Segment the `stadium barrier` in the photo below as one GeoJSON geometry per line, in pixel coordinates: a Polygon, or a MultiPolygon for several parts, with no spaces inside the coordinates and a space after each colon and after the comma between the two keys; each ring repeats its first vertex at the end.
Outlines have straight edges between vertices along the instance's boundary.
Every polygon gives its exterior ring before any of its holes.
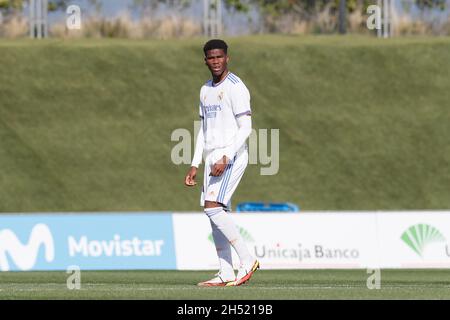
{"type": "MultiPolygon", "coordinates": [[[[65,270],[70,266],[77,265],[82,270],[170,269],[189,270],[217,269],[218,265],[209,222],[203,213],[125,213],[40,214],[0,215],[0,271],[52,270],[65,270]]],[[[313,212],[291,213],[240,213],[233,216],[244,239],[254,255],[260,260],[262,269],[318,269],[391,268],[450,268],[450,211],[399,211],[395,212],[313,212]]],[[[234,262],[238,261],[234,254],[234,262]]]]}
{"type": "Polygon", "coordinates": [[[31,270],[65,270],[73,264],[85,270],[138,269],[176,269],[174,250],[172,218],[171,214],[157,213],[133,213],[89,214],[52,214],[0,215],[0,270],[4,271],[31,270]]]}

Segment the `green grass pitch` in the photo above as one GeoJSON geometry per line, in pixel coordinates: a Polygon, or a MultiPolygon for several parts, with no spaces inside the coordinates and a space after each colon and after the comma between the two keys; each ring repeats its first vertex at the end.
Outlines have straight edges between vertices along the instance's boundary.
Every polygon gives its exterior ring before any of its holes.
{"type": "Polygon", "coordinates": [[[0,299],[168,299],[213,299],[217,300],[232,299],[260,300],[315,299],[450,299],[450,270],[381,270],[381,288],[369,290],[367,286],[367,279],[370,275],[366,270],[259,270],[248,283],[240,287],[224,288],[199,288],[195,284],[214,275],[212,271],[81,271],[81,290],[67,290],[66,280],[70,275],[63,271],[45,272],[0,272],[0,299]]]}

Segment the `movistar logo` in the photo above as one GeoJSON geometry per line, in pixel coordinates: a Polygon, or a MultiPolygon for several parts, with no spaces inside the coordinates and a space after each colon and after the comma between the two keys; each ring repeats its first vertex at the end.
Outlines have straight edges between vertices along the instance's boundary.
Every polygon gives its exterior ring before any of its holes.
{"type": "MultiPolygon", "coordinates": [[[[244,241],[249,242],[254,242],[254,240],[250,233],[248,231],[241,227],[238,227],[241,235],[244,240],[244,241]]],[[[214,242],[213,237],[211,232],[208,237],[209,241],[214,242]]]]}
{"type": "Polygon", "coordinates": [[[14,232],[9,229],[0,230],[0,271],[9,271],[10,269],[7,254],[7,252],[15,264],[20,270],[29,270],[33,268],[36,262],[40,246],[43,245],[45,250],[45,258],[48,263],[54,260],[54,244],[52,235],[47,225],[43,224],[36,224],[31,231],[31,233],[27,244],[23,245],[17,237],[14,232]]]}
{"type": "Polygon", "coordinates": [[[431,243],[445,241],[444,237],[439,230],[432,226],[427,224],[418,224],[410,227],[401,235],[401,239],[413,250],[420,256],[422,257],[426,246],[431,243]]]}

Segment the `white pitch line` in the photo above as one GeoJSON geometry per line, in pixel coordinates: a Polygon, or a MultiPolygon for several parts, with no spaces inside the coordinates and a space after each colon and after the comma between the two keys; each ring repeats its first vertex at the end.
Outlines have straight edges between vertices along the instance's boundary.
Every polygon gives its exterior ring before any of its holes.
{"type": "MultiPolygon", "coordinates": [[[[71,290],[67,289],[67,291],[71,291],[75,292],[80,291],[97,291],[101,292],[124,291],[159,291],[164,290],[168,291],[191,290],[197,289],[194,287],[185,287],[179,288],[169,287],[157,288],[153,287],[145,288],[94,288],[96,287],[84,288],[82,287],[78,290],[71,290]]],[[[51,291],[60,291],[66,288],[12,288],[7,291],[14,292],[28,292],[51,291]]],[[[331,286],[330,288],[324,287],[319,288],[310,287],[312,288],[304,287],[301,288],[297,287],[266,287],[262,288],[257,289],[272,290],[288,290],[311,289],[333,289],[331,286]]],[[[199,288],[198,290],[227,290],[229,289],[223,288],[199,288]]]]}
{"type": "MultiPolygon", "coordinates": [[[[71,290],[67,289],[67,291],[71,291],[75,292],[80,291],[110,291],[156,291],[165,290],[169,291],[184,290],[191,290],[195,289],[202,290],[229,290],[226,288],[197,288],[192,286],[186,287],[152,287],[130,288],[124,287],[96,288],[95,285],[86,285],[83,287],[79,290],[71,290]]],[[[325,290],[340,289],[367,289],[362,286],[306,286],[284,287],[278,286],[280,287],[242,287],[238,290],[261,290],[259,289],[268,290],[320,290],[327,289],[325,290]]],[[[0,291],[25,292],[52,291],[56,290],[60,291],[65,288],[61,287],[59,288],[16,288],[0,289],[0,291]]],[[[403,289],[408,288],[423,287],[425,286],[418,285],[412,286],[403,285],[399,286],[387,286],[381,287],[382,290],[403,289]]],[[[425,287],[431,289],[450,289],[450,286],[438,287],[425,287]]]]}

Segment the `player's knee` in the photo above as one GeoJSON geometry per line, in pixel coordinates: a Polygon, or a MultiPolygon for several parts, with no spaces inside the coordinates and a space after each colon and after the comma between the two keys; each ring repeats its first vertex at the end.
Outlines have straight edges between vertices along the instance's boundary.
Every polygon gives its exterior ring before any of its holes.
{"type": "Polygon", "coordinates": [[[209,201],[205,201],[204,206],[205,210],[207,208],[211,208],[222,207],[222,204],[217,202],[209,201]]]}
{"type": "Polygon", "coordinates": [[[205,207],[204,211],[207,216],[211,218],[213,216],[223,211],[222,205],[217,207],[205,207]]]}

